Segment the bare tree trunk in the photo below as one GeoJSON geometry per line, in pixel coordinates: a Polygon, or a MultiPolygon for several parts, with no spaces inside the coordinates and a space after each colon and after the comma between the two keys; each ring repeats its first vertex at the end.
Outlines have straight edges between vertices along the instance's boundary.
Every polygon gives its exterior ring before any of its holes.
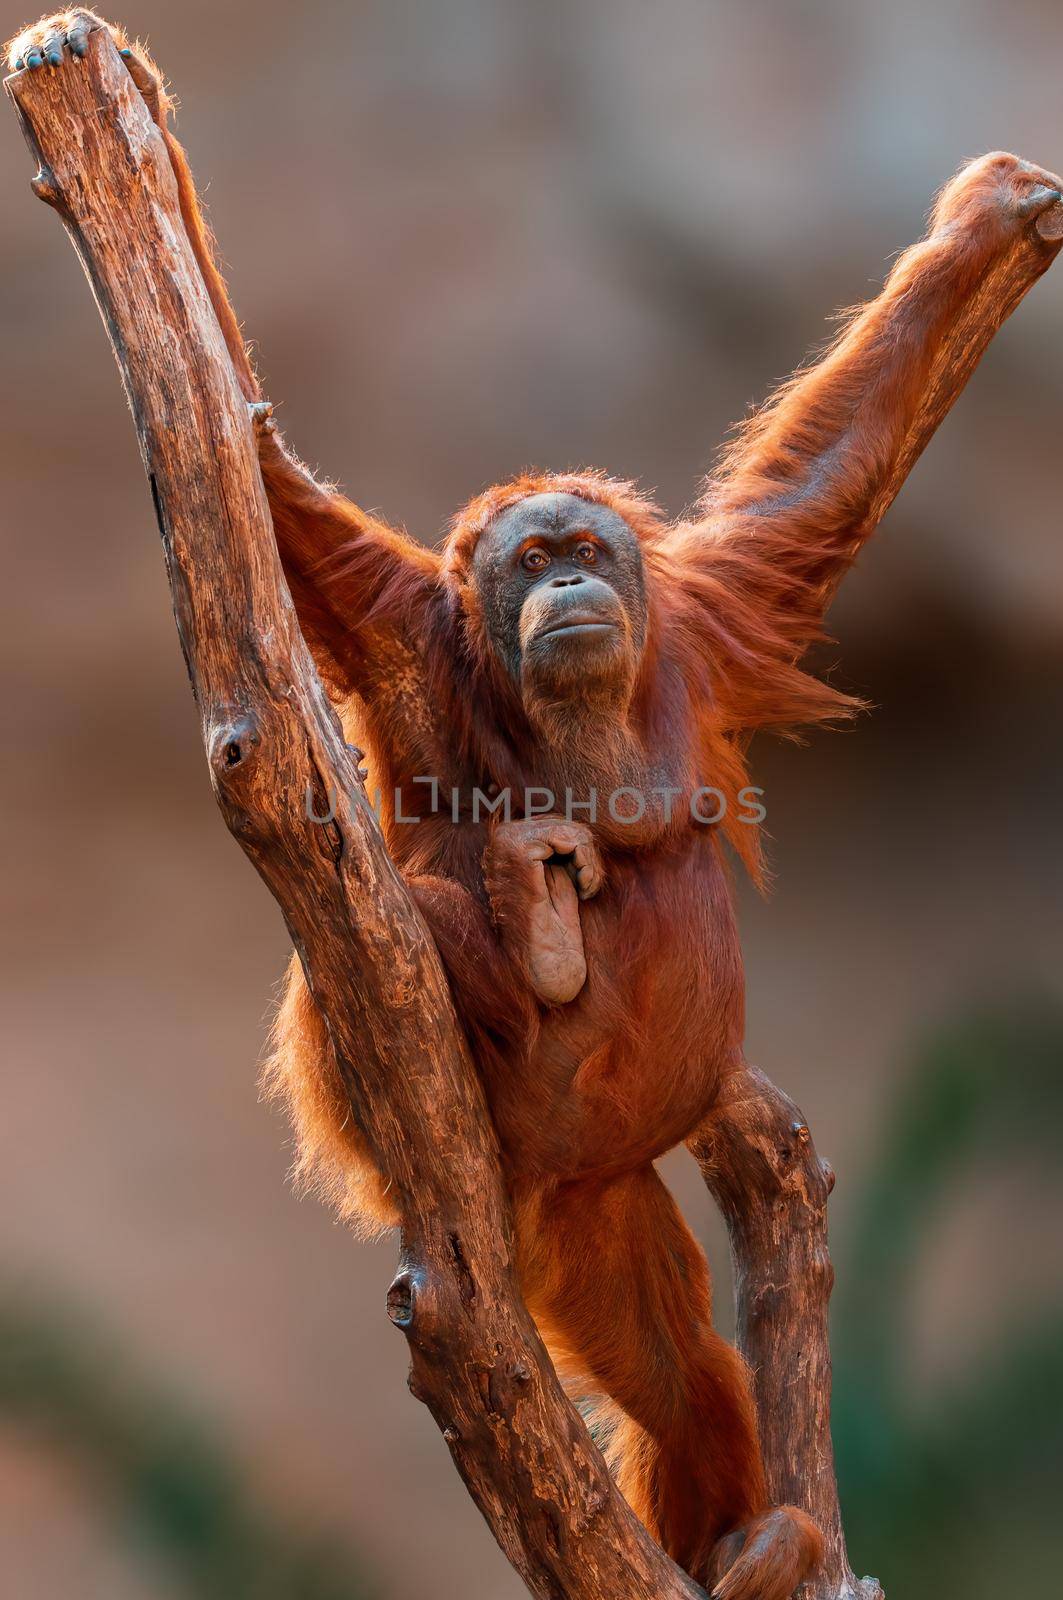
{"type": "MultiPolygon", "coordinates": [[[[430,1407],[472,1496],[530,1592],[547,1600],[692,1600],[703,1593],[654,1544],[617,1492],[584,1426],[564,1396],[518,1291],[513,1269],[509,1213],[494,1132],[434,945],[388,854],[297,624],[278,558],[248,412],[184,230],[166,147],[106,32],[88,15],[89,53],[56,69],[19,72],[5,83],[39,168],[33,189],[59,212],[84,265],[115,351],[137,428],[161,533],[179,633],[200,713],[212,783],[225,820],[278,901],[332,1039],[358,1123],[394,1188],[404,1220],[403,1257],[386,1306],[411,1348],[411,1390],[430,1407]],[[323,826],[307,816],[326,814],[335,795],[335,819],[323,826]]],[[[826,1202],[831,1184],[797,1108],[753,1068],[733,1079],[716,1114],[690,1143],[729,1224],[736,1267],[740,1343],[753,1368],[772,1497],[805,1506],[826,1532],[829,1553],[823,1575],[806,1589],[810,1600],[878,1600],[878,1584],[852,1578],[841,1530],[829,1428],[830,1366],[826,1313],[832,1278],[826,1243],[826,1202]]],[[[910,436],[904,471],[969,373],[1000,315],[1044,269],[1044,257],[1023,243],[999,270],[940,362],[935,386],[910,436]]],[[[1037,224],[1044,238],[1058,239],[1063,207],[1037,224]]]]}
{"type": "Polygon", "coordinates": [[[830,1427],[831,1367],[827,1313],[834,1276],[827,1245],[827,1199],[834,1185],[833,1171],[817,1156],[807,1123],[795,1104],[753,1066],[729,1079],[717,1109],[689,1144],[728,1225],[734,1266],[738,1344],[752,1371],[771,1499],[802,1506],[825,1533],[826,1553],[821,1573],[801,1591],[808,1600],[880,1600],[882,1592],[875,1578],[855,1579],[850,1568],[840,1518],[830,1427]]]}
{"type": "MultiPolygon", "coordinates": [[[[39,171],[33,188],[59,212],[85,267],[116,354],[136,424],[162,536],[177,623],[201,717],[212,782],[225,819],[280,905],[332,1038],[359,1122],[397,1193],[405,1226],[402,1264],[388,1297],[389,1316],[408,1336],[412,1387],[439,1423],[459,1470],[499,1543],[533,1594],[547,1600],[688,1600],[701,1593],[652,1541],[613,1486],[602,1458],[563,1392],[519,1294],[513,1271],[510,1223],[495,1138],[479,1082],[455,1018],[438,954],[392,863],[302,638],[281,572],[248,413],[181,222],[174,179],[165,147],[109,36],[96,28],[86,58],[6,80],[39,171]],[[306,816],[308,791],[322,816],[328,792],[337,796],[335,821],[323,827],[306,816]]],[[[136,759],[137,729],[129,729],[129,759],[136,759]]]]}

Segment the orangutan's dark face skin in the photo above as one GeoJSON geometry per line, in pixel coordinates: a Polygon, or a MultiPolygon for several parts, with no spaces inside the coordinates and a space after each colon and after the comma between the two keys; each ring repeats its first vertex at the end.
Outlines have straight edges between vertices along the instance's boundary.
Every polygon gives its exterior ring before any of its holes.
{"type": "Polygon", "coordinates": [[[626,700],[636,675],[646,635],[646,601],[642,557],[637,537],[619,513],[571,494],[551,493],[532,495],[499,514],[478,542],[472,567],[491,641],[528,704],[537,701],[626,700]]]}

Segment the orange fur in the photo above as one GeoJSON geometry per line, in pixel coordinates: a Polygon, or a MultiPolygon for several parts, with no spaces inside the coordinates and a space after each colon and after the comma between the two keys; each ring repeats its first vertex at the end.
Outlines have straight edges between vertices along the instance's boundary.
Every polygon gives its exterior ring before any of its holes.
{"type": "MultiPolygon", "coordinates": [[[[594,472],[526,473],[477,497],[457,517],[441,550],[429,553],[313,481],[272,436],[263,441],[262,465],[280,547],[306,631],[385,792],[383,824],[389,846],[435,935],[488,1095],[514,1195],[522,1286],[561,1369],[611,1398],[613,1467],[627,1499],[672,1555],[724,1600],[783,1600],[816,1567],[823,1546],[818,1530],[798,1507],[769,1507],[748,1374],[736,1352],[713,1331],[708,1268],[652,1164],[711,1115],[722,1078],[739,1062],[744,1021],[741,962],[720,838],[727,837],[758,882],[764,874],[757,831],[730,814],[717,830],[693,828],[683,813],[626,831],[604,820],[595,828],[608,886],[580,910],[589,979],[574,1002],[551,1008],[534,999],[520,960],[507,959],[500,934],[523,916],[519,883],[483,882],[490,823],[433,815],[425,802],[417,826],[402,826],[388,797],[398,784],[408,807],[416,774],[436,774],[445,787],[560,788],[575,775],[601,786],[666,778],[685,792],[702,782],[735,796],[748,780],[747,743],[757,728],[785,731],[851,716],[860,703],[804,672],[799,660],[816,638],[836,583],[874,527],[939,349],[991,259],[998,235],[991,197],[1012,163],[993,156],[944,192],[929,239],[900,258],[880,298],[855,315],[820,364],[797,376],[738,434],[692,516],[673,523],[632,485],[594,472]],[[645,575],[649,631],[623,728],[582,719],[577,749],[563,721],[534,723],[488,637],[472,562],[477,544],[507,507],[543,491],[571,495],[615,509],[640,539],[645,575]]],[[[386,1221],[386,1197],[337,1100],[335,1069],[306,1009],[282,1009],[272,1073],[293,1109],[304,1167],[317,1170],[343,1210],[386,1221]]]]}
{"type": "MultiPolygon", "coordinates": [[[[748,1375],[738,1355],[713,1331],[708,1266],[652,1165],[711,1115],[723,1078],[739,1064],[744,1023],[742,966],[720,836],[728,837],[755,876],[763,872],[756,832],[733,817],[711,830],[657,807],[634,829],[601,818],[594,829],[606,886],[580,910],[588,979],[569,1004],[541,1005],[519,959],[507,958],[499,928],[521,917],[520,888],[493,875],[488,896],[482,866],[493,823],[433,811],[417,776],[435,775],[446,789],[564,787],[566,781],[717,786],[733,798],[746,780],[747,741],[757,728],[791,729],[851,715],[858,703],[801,670],[838,580],[881,515],[942,344],[1009,235],[1011,202],[1044,175],[999,154],[971,167],[943,191],[927,238],[899,259],[880,297],[854,315],[821,362],[796,376],[738,434],[692,515],[673,524],[631,485],[595,473],[527,474],[478,496],[456,519],[441,551],[429,552],[313,479],[268,432],[260,454],[281,554],[308,641],[385,798],[383,825],[389,848],[434,932],[488,1097],[514,1199],[521,1283],[562,1368],[612,1398],[614,1464],[625,1495],[672,1555],[725,1600],[783,1600],[819,1560],[820,1535],[800,1510],[769,1507],[748,1375]],[[566,738],[566,705],[535,721],[488,637],[472,565],[476,545],[507,506],[548,490],[611,506],[638,536],[645,570],[648,634],[623,718],[581,718],[579,740],[566,738]],[[404,824],[390,798],[397,785],[421,820],[404,824]]],[[[342,1086],[325,1027],[293,960],[266,1080],[292,1109],[302,1179],[316,1182],[345,1216],[373,1229],[397,1220],[342,1086]]],[[[167,132],[185,221],[247,399],[260,392],[212,253],[183,154],[167,132]]],[[[167,99],[153,76],[145,95],[163,124],[167,99]]]]}
{"type": "Polygon", "coordinates": [[[292,955],[283,996],[272,1027],[272,1046],[262,1074],[265,1093],[281,1100],[290,1108],[299,1153],[292,1175],[298,1185],[318,1193],[362,1237],[372,1237],[397,1224],[398,1216],[354,1117],[322,1016],[313,1002],[298,957],[292,955]]]}

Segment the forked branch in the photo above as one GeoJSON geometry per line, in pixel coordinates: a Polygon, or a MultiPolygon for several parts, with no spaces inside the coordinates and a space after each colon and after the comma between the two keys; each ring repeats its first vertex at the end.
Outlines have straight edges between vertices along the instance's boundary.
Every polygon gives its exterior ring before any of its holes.
{"type": "MultiPolygon", "coordinates": [[[[39,168],[33,189],[59,212],[87,272],[122,372],[152,490],[182,643],[198,704],[213,786],[226,821],[279,903],[332,1039],[355,1115],[394,1191],[404,1220],[403,1258],[388,1297],[388,1313],[409,1339],[412,1391],[431,1408],[470,1492],[530,1592],[547,1600],[693,1600],[702,1593],[655,1545],[621,1498],[581,1420],[566,1399],[518,1291],[499,1155],[483,1092],[455,1017],[438,953],[387,853],[352,757],[314,671],[281,571],[247,409],[184,228],[167,149],[107,32],[85,13],[86,53],[54,68],[19,72],[6,83],[39,168]]],[[[736,1266],[740,1343],[753,1369],[772,1499],[805,1506],[828,1536],[827,1563],[808,1600],[877,1600],[878,1584],[852,1577],[842,1536],[829,1432],[830,1366],[826,1313],[832,1275],[825,1241],[829,1180],[796,1107],[752,1068],[731,1081],[713,1119],[691,1144],[730,1227],[736,1266]]],[[[1007,309],[1044,269],[1046,257],[1027,240],[986,280],[957,336],[941,353],[928,400],[910,430],[901,467],[881,493],[886,504],[1007,309]]],[[[1058,230],[1063,209],[1043,226],[1058,230]]]]}
{"type": "Polygon", "coordinates": [[[771,1500],[802,1506],[814,1519],[825,1535],[826,1549],[821,1573],[801,1591],[808,1600],[881,1600],[881,1590],[875,1578],[855,1579],[848,1562],[839,1509],[830,1427],[831,1365],[827,1313],[833,1278],[827,1240],[827,1201],[835,1181],[830,1167],[818,1157],[806,1121],[795,1104],[754,1067],[748,1067],[729,1081],[712,1118],[689,1144],[728,1225],[734,1270],[738,1344],[752,1371],[771,1500]]]}
{"type": "Polygon", "coordinates": [[[34,190],[58,210],[87,272],[122,372],[154,498],[180,635],[200,713],[212,782],[226,821],[280,905],[335,1046],[356,1115],[397,1195],[405,1222],[402,1266],[388,1298],[388,1312],[409,1338],[412,1391],[429,1405],[473,1498],[531,1592],[545,1600],[690,1600],[699,1592],[651,1540],[613,1486],[602,1458],[563,1392],[521,1299],[513,1271],[510,1227],[497,1147],[479,1082],[455,1019],[438,954],[390,859],[299,630],[280,568],[246,406],[182,225],[174,180],[165,146],[109,36],[87,17],[88,53],[56,68],[19,72],[6,82],[39,169],[34,190]],[[325,827],[308,819],[307,792],[320,816],[335,795],[335,819],[325,827]]]}

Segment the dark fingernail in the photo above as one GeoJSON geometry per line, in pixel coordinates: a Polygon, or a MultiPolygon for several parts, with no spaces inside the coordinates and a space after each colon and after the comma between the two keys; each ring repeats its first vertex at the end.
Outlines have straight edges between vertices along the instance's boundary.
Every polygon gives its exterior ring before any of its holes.
{"type": "Polygon", "coordinates": [[[128,58],[132,56],[132,50],[129,48],[124,48],[120,50],[120,54],[123,59],[128,58]]]}
{"type": "Polygon", "coordinates": [[[69,46],[73,54],[79,57],[84,57],[87,52],[87,40],[81,36],[69,39],[69,46]]]}
{"type": "Polygon", "coordinates": [[[27,67],[31,70],[35,70],[43,65],[43,61],[41,55],[35,50],[28,54],[26,62],[27,67]]]}
{"type": "Polygon", "coordinates": [[[1060,200],[1060,194],[1058,190],[1043,184],[1037,184],[1020,201],[1017,209],[1020,216],[1025,217],[1038,213],[1060,200]]]}
{"type": "Polygon", "coordinates": [[[19,56],[15,62],[15,70],[20,71],[24,69],[25,63],[24,57],[19,56]]]}
{"type": "Polygon", "coordinates": [[[52,48],[46,52],[46,60],[49,65],[56,67],[60,65],[62,60],[61,50],[52,48]]]}

